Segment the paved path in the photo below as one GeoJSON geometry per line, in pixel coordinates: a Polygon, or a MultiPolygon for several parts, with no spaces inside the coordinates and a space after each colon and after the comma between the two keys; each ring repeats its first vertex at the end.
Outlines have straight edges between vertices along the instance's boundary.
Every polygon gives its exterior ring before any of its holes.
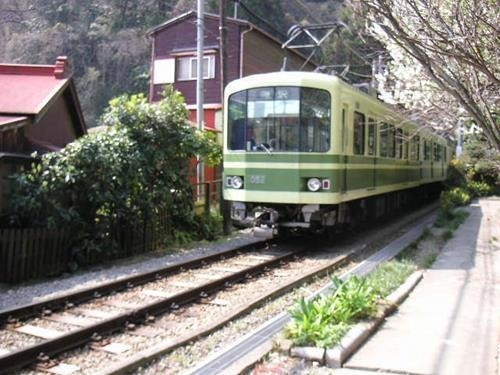
{"type": "Polygon", "coordinates": [[[373,374],[373,371],[404,374],[489,375],[500,375],[498,354],[500,350],[500,198],[489,198],[472,204],[469,209],[470,215],[447,244],[431,269],[426,272],[423,280],[395,314],[389,318],[382,328],[347,362],[339,374],[373,374]]]}

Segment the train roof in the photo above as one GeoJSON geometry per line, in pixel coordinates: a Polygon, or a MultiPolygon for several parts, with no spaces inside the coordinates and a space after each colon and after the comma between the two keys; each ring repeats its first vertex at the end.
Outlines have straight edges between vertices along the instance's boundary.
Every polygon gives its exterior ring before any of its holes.
{"type": "Polygon", "coordinates": [[[395,110],[393,106],[380,100],[373,96],[346,82],[339,77],[322,73],[298,71],[285,71],[250,75],[230,82],[226,87],[225,94],[227,96],[235,92],[251,88],[263,87],[267,84],[276,86],[276,82],[283,86],[302,86],[327,89],[325,90],[330,90],[334,87],[340,87],[348,92],[360,97],[367,101],[372,105],[398,119],[419,129],[420,132],[426,135],[432,135],[446,142],[445,138],[418,124],[405,118],[395,110]]]}

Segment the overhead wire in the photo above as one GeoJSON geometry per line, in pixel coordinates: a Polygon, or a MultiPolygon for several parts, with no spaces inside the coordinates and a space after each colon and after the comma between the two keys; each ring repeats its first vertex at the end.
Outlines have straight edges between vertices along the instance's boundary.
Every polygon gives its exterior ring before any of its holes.
{"type": "Polygon", "coordinates": [[[285,35],[274,27],[272,24],[262,17],[258,15],[248,8],[245,3],[241,0],[237,1],[241,7],[250,15],[260,21],[268,27],[273,31],[283,38],[286,38],[286,35],[285,35]]]}
{"type": "MultiPolygon", "coordinates": [[[[238,0],[238,4],[251,16],[260,21],[270,29],[283,38],[286,38],[285,34],[278,30],[268,21],[251,10],[242,0],[238,0]]],[[[341,38],[339,38],[342,44],[357,57],[362,61],[368,66],[372,66],[372,62],[368,61],[367,58],[378,56],[382,54],[387,54],[383,51],[375,51],[368,54],[364,57],[344,40],[341,38]]],[[[317,50],[317,48],[314,48],[304,65],[308,63],[317,50]]],[[[368,78],[372,76],[370,76],[357,73],[350,71],[350,73],[359,76],[368,78]]],[[[298,3],[304,8],[307,6],[301,1],[295,1],[298,3]]],[[[314,19],[311,12],[306,10],[309,15],[314,19]]]]}

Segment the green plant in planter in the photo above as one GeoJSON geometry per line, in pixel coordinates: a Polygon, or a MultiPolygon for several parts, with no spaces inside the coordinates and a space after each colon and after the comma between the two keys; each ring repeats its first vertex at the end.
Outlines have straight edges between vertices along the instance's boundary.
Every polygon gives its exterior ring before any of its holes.
{"type": "Polygon", "coordinates": [[[369,283],[366,278],[362,278],[355,276],[351,276],[345,281],[333,276],[332,281],[336,292],[328,298],[332,307],[331,307],[333,319],[337,322],[348,322],[373,316],[376,311],[376,305],[377,295],[372,287],[369,283]]]}
{"type": "Polygon", "coordinates": [[[292,338],[296,345],[314,345],[320,347],[328,347],[339,341],[348,329],[349,325],[342,323],[336,323],[333,319],[328,299],[323,296],[319,296],[309,301],[301,298],[296,308],[291,311],[292,321],[286,328],[286,333],[288,337],[292,338]]]}
{"type": "Polygon", "coordinates": [[[315,345],[321,347],[328,347],[338,343],[354,321],[372,316],[376,311],[376,300],[377,296],[372,287],[367,283],[366,279],[352,276],[347,281],[343,281],[336,277],[332,279],[335,291],[331,296],[319,296],[309,301],[301,299],[296,307],[291,311],[292,321],[286,328],[286,335],[292,339],[296,345],[315,345]]]}

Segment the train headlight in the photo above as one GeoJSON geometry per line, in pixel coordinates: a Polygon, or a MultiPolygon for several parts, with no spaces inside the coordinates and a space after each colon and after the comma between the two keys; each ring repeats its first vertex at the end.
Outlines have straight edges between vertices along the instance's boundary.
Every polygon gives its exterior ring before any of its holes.
{"type": "Polygon", "coordinates": [[[243,178],[239,176],[233,176],[231,179],[231,186],[236,189],[241,189],[243,186],[244,185],[243,178]]]}
{"type": "Polygon", "coordinates": [[[317,178],[310,178],[307,182],[307,187],[309,190],[310,191],[315,192],[319,190],[322,186],[322,185],[321,181],[317,178]]]}

